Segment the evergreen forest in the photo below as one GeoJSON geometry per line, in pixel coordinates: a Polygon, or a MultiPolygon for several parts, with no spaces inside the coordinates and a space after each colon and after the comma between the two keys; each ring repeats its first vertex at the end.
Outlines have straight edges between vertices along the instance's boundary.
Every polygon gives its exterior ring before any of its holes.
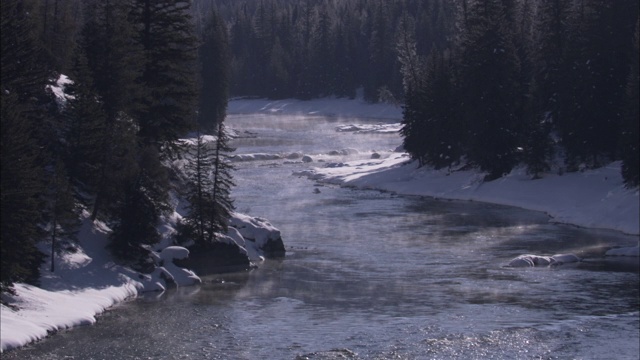
{"type": "MultiPolygon", "coordinates": [[[[196,27],[190,1],[152,0],[81,1],[77,0],[9,0],[1,2],[2,60],[1,85],[2,89],[1,186],[2,201],[1,240],[1,291],[10,293],[15,282],[37,283],[45,256],[74,251],[74,242],[84,219],[103,221],[112,230],[108,247],[117,261],[143,272],[154,269],[149,248],[160,240],[158,226],[165,215],[175,207],[175,195],[188,199],[193,204],[181,226],[180,236],[196,233],[203,225],[191,219],[206,219],[207,236],[192,237],[193,242],[204,247],[214,243],[220,231],[224,230],[233,207],[229,192],[233,184],[231,167],[225,163],[230,147],[222,124],[226,113],[229,68],[227,31],[222,20],[212,10],[200,16],[201,27],[196,27]],[[197,134],[199,144],[205,133],[216,137],[215,152],[193,154],[180,140],[189,134],[197,134]],[[172,161],[181,158],[189,162],[187,168],[197,168],[186,180],[171,167],[172,161]],[[65,82],[64,94],[54,94],[61,81],[65,82]]],[[[55,271],[53,260],[50,271],[55,271]]]]}
{"type": "Polygon", "coordinates": [[[640,182],[638,84],[638,3],[634,0],[114,0],[2,0],[1,5],[1,259],[1,290],[8,293],[16,282],[36,283],[44,260],[43,243],[50,247],[52,255],[71,250],[83,215],[105,222],[113,229],[110,248],[116,258],[142,271],[152,266],[148,248],[161,238],[156,225],[172,206],[172,195],[179,187],[190,205],[176,241],[190,240],[203,247],[216,241],[232,210],[233,169],[227,160],[230,151],[224,125],[228,97],[243,97],[311,99],[328,96],[364,99],[369,102],[389,102],[403,107],[403,147],[420,166],[450,169],[476,168],[486,173],[485,181],[492,181],[524,163],[533,179],[540,177],[560,160],[564,172],[579,171],[621,161],[625,185],[636,188],[640,182]],[[188,155],[188,179],[178,179],[168,163],[188,155]],[[70,78],[65,102],[50,90],[62,74],[70,78]],[[194,133],[198,143],[186,150],[177,140],[194,133]],[[205,133],[217,138],[214,148],[203,144],[205,133]]]}

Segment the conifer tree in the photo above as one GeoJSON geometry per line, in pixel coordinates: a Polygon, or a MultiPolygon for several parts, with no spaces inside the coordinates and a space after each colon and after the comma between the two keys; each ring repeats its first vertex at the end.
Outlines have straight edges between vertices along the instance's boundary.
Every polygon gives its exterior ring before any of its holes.
{"type": "Polygon", "coordinates": [[[199,50],[199,56],[201,65],[201,80],[200,103],[198,115],[198,124],[200,128],[211,132],[215,131],[219,122],[223,121],[226,111],[228,96],[230,70],[229,67],[230,56],[229,55],[227,30],[224,23],[217,13],[212,11],[208,20],[204,28],[203,38],[199,50]]]}
{"type": "Polygon", "coordinates": [[[312,70],[315,75],[314,83],[316,87],[317,96],[327,96],[336,93],[334,74],[335,74],[333,59],[328,55],[332,53],[332,49],[336,47],[333,39],[332,24],[328,13],[326,9],[320,9],[317,15],[317,19],[314,30],[312,40],[313,58],[312,70]]]}
{"type": "Polygon", "coordinates": [[[139,135],[143,142],[164,146],[170,145],[192,127],[197,96],[194,70],[197,58],[197,42],[189,12],[191,1],[180,2],[169,0],[134,0],[131,14],[133,23],[137,25],[135,38],[142,47],[142,72],[138,82],[147,91],[135,114],[140,126],[139,135]]]}
{"type": "Polygon", "coordinates": [[[66,73],[71,67],[73,62],[72,58],[76,44],[76,38],[81,26],[82,3],[78,0],[45,0],[40,2],[36,13],[42,18],[38,23],[38,30],[40,34],[40,40],[44,48],[47,52],[51,61],[51,66],[59,72],[66,73]]]}
{"type": "Polygon", "coordinates": [[[116,257],[144,271],[148,269],[152,262],[149,257],[149,252],[145,245],[154,245],[160,240],[160,234],[157,227],[160,216],[165,212],[169,210],[167,193],[168,181],[166,170],[160,162],[157,147],[149,145],[140,150],[137,156],[137,163],[133,173],[124,179],[124,190],[123,199],[120,203],[116,215],[118,220],[114,227],[109,246],[116,257]]]}
{"type": "Polygon", "coordinates": [[[531,54],[533,66],[532,73],[532,82],[530,88],[531,99],[526,103],[527,107],[524,113],[525,128],[524,153],[523,161],[527,164],[528,172],[535,178],[539,177],[541,173],[550,169],[549,162],[554,150],[550,136],[555,124],[560,123],[567,114],[562,112],[561,102],[565,99],[569,80],[566,76],[568,69],[565,59],[569,38],[569,27],[568,20],[571,14],[572,0],[541,0],[538,4],[534,26],[534,34],[532,38],[532,46],[533,50],[531,54]]]}
{"type": "Polygon", "coordinates": [[[460,66],[461,97],[464,101],[463,110],[464,121],[468,129],[467,141],[468,149],[466,153],[468,159],[487,173],[487,180],[495,179],[510,171],[518,161],[517,150],[520,141],[521,125],[517,115],[520,104],[521,96],[519,84],[520,66],[507,22],[505,10],[500,0],[479,0],[470,4],[467,22],[468,26],[463,35],[460,66]]]}
{"type": "Polygon", "coordinates": [[[205,246],[214,235],[209,233],[210,229],[211,214],[215,208],[212,196],[213,184],[211,176],[214,158],[214,153],[210,143],[206,142],[203,135],[198,131],[195,144],[192,148],[188,148],[188,162],[185,167],[188,177],[188,181],[186,197],[189,204],[188,209],[188,214],[184,217],[179,225],[178,241],[181,243],[187,243],[193,241],[194,245],[201,246],[205,246]]]}
{"type": "Polygon", "coordinates": [[[82,30],[80,44],[76,62],[76,71],[82,84],[78,84],[81,98],[77,101],[72,101],[72,108],[76,113],[75,130],[89,136],[83,140],[77,137],[76,146],[99,146],[93,151],[87,152],[83,167],[91,171],[83,177],[95,198],[90,218],[94,219],[102,212],[109,216],[114,214],[123,196],[126,179],[135,171],[136,135],[139,129],[136,119],[132,116],[139,108],[139,104],[143,91],[137,80],[141,75],[141,47],[134,39],[135,30],[129,18],[131,6],[128,2],[116,1],[88,3],[86,9],[87,20],[82,30]],[[86,133],[103,129],[99,138],[86,133]],[[86,65],[82,64],[86,56],[86,65]]]}
{"type": "Polygon", "coordinates": [[[55,162],[55,167],[50,177],[50,182],[48,187],[47,196],[49,202],[47,211],[49,215],[48,223],[49,233],[51,241],[51,260],[50,271],[55,272],[54,260],[59,240],[63,239],[70,240],[75,240],[77,232],[80,226],[80,219],[79,215],[76,211],[75,200],[71,183],[68,176],[65,166],[61,158],[57,158],[55,162]]]}
{"type": "Polygon", "coordinates": [[[35,27],[31,16],[34,6],[33,2],[24,0],[9,0],[0,2],[0,28],[1,32],[0,67],[0,124],[0,196],[1,200],[0,241],[1,259],[0,292],[11,292],[14,282],[37,282],[39,275],[39,268],[45,255],[35,246],[43,234],[39,226],[42,220],[40,201],[44,192],[42,172],[43,168],[42,139],[36,131],[38,122],[42,120],[43,114],[37,99],[44,97],[44,90],[47,78],[47,64],[34,31],[35,27]]]}
{"type": "Polygon", "coordinates": [[[214,243],[218,238],[218,234],[227,232],[229,219],[234,208],[233,201],[230,196],[231,189],[234,185],[232,175],[233,168],[227,158],[229,152],[234,150],[227,145],[228,137],[224,130],[224,123],[219,123],[217,129],[217,137],[214,148],[211,142],[206,142],[203,135],[197,134],[195,146],[189,150],[190,156],[187,168],[189,179],[188,191],[186,197],[189,202],[188,214],[184,217],[179,226],[178,242],[183,243],[188,243],[193,240],[193,246],[205,248],[214,243]]]}
{"type": "Polygon", "coordinates": [[[92,86],[99,96],[107,116],[106,122],[112,123],[124,113],[131,116],[137,107],[143,92],[137,81],[141,74],[142,48],[135,40],[135,30],[134,25],[129,18],[130,4],[125,1],[96,1],[88,4],[85,11],[87,20],[82,29],[80,42],[81,50],[80,56],[86,57],[87,67],[90,71],[90,75],[92,86]]]}
{"type": "Polygon", "coordinates": [[[228,222],[234,209],[234,205],[231,196],[231,190],[235,184],[233,180],[232,172],[234,169],[228,158],[231,152],[236,151],[228,145],[228,136],[226,132],[224,122],[219,122],[217,130],[217,135],[212,179],[213,183],[212,198],[214,208],[211,214],[211,228],[209,234],[211,235],[218,232],[226,232],[228,227],[228,222]]]}
{"type": "Polygon", "coordinates": [[[596,167],[616,158],[619,147],[622,117],[622,109],[625,98],[625,87],[628,77],[630,52],[638,9],[637,2],[628,0],[621,1],[585,0],[575,4],[574,15],[572,19],[570,37],[566,60],[568,65],[567,70],[569,88],[565,97],[561,102],[563,116],[558,119],[558,128],[567,156],[567,164],[570,170],[577,170],[579,164],[583,164],[588,167],[596,167]]]}
{"type": "Polygon", "coordinates": [[[39,269],[45,255],[35,246],[43,234],[38,226],[41,216],[39,198],[43,191],[41,170],[38,160],[38,146],[33,131],[33,123],[18,100],[18,96],[7,92],[3,81],[0,109],[1,115],[0,158],[0,195],[1,199],[0,224],[0,249],[1,253],[0,292],[11,292],[14,282],[37,282],[39,275],[39,269]]]}
{"type": "Polygon", "coordinates": [[[90,194],[95,194],[98,190],[102,174],[101,170],[109,136],[106,136],[107,118],[102,102],[94,89],[92,77],[82,47],[77,47],[72,74],[73,84],[67,85],[65,91],[70,95],[62,114],[65,118],[65,131],[66,147],[63,152],[68,171],[74,185],[90,194]]]}
{"type": "Polygon", "coordinates": [[[638,101],[640,97],[639,84],[640,80],[639,71],[639,36],[640,20],[637,20],[632,56],[631,57],[631,69],[628,80],[626,106],[624,114],[624,118],[621,145],[621,156],[623,161],[622,168],[622,173],[625,183],[629,187],[637,187],[640,183],[640,111],[638,101]]]}

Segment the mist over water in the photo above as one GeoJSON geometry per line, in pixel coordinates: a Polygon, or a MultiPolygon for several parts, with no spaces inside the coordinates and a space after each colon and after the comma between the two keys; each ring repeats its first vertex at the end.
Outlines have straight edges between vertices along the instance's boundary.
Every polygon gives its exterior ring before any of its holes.
{"type": "Polygon", "coordinates": [[[237,162],[235,198],[238,211],[265,218],[281,230],[288,253],[283,260],[269,260],[252,272],[206,276],[202,286],[183,288],[163,294],[150,294],[119,306],[100,317],[96,325],[65,332],[18,351],[2,354],[5,359],[144,359],[515,359],[577,358],[582,359],[637,359],[639,348],[640,328],[638,271],[587,262],[548,268],[504,268],[510,259],[525,253],[545,255],[572,252],[583,256],[596,248],[637,244],[637,237],[606,231],[550,224],[546,215],[520,209],[481,203],[426,199],[323,185],[292,174],[296,171],[342,161],[370,158],[373,150],[387,157],[402,141],[397,134],[336,132],[337,125],[377,123],[381,121],[298,116],[232,115],[227,124],[242,136],[232,142],[239,154],[288,154],[299,152],[312,158],[312,163],[288,158],[237,162]],[[340,153],[344,148],[357,150],[340,153]]]}

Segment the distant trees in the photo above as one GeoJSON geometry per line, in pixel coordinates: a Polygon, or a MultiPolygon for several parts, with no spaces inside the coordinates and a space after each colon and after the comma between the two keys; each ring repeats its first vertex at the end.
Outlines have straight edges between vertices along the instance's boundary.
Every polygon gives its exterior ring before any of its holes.
{"type": "Polygon", "coordinates": [[[623,161],[622,170],[622,174],[628,187],[637,187],[640,183],[640,112],[638,99],[640,98],[639,85],[640,80],[639,69],[639,37],[640,19],[636,21],[636,27],[633,45],[633,50],[631,53],[631,66],[626,89],[626,95],[622,126],[620,149],[621,155],[623,161]]]}
{"type": "Polygon", "coordinates": [[[201,36],[202,40],[199,49],[199,55],[201,71],[200,82],[201,80],[201,86],[197,119],[199,127],[208,132],[215,132],[218,124],[224,120],[226,112],[230,78],[230,61],[228,35],[225,24],[216,12],[212,11],[206,22],[201,36]]]}
{"type": "Polygon", "coordinates": [[[210,9],[214,8],[226,22],[230,30],[231,63],[232,71],[230,92],[232,96],[261,96],[271,98],[282,98],[293,97],[303,99],[332,95],[354,97],[357,89],[362,89],[364,97],[371,102],[378,102],[381,89],[397,98],[402,98],[402,79],[399,73],[400,65],[396,57],[395,46],[400,19],[403,13],[410,13],[420,30],[426,31],[417,33],[419,54],[426,55],[434,44],[441,46],[450,35],[450,27],[447,19],[452,15],[453,2],[438,0],[397,0],[301,1],[293,0],[233,1],[217,0],[213,2],[196,0],[194,6],[203,22],[210,9]]]}

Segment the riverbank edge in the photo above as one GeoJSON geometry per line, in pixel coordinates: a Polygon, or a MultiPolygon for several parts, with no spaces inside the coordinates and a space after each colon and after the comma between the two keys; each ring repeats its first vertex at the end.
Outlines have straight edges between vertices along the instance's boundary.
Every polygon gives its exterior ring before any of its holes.
{"type": "MultiPolygon", "coordinates": [[[[14,285],[15,295],[3,294],[1,300],[11,305],[0,304],[0,353],[16,350],[55,334],[60,331],[95,324],[101,314],[118,305],[136,298],[145,293],[154,293],[160,296],[169,288],[199,285],[203,281],[198,277],[227,272],[231,268],[241,271],[250,271],[266,258],[278,258],[284,256],[284,245],[279,231],[265,219],[233,212],[226,238],[221,244],[228,245],[230,251],[237,252],[236,260],[240,257],[250,264],[241,268],[231,263],[219,268],[219,272],[209,271],[204,274],[196,274],[192,270],[176,265],[190,253],[186,248],[172,245],[170,240],[175,223],[175,214],[166,218],[159,227],[163,235],[163,241],[154,248],[153,255],[158,263],[152,273],[147,274],[135,271],[128,267],[116,264],[106,249],[110,229],[100,221],[89,221],[88,215],[79,234],[77,243],[73,244],[74,250],[55,257],[55,272],[50,272],[51,259],[47,258],[42,268],[39,286],[18,283],[14,285]]],[[[51,245],[42,244],[43,253],[51,245]]]]}
{"type": "Polygon", "coordinates": [[[640,202],[639,189],[625,189],[620,172],[620,162],[615,162],[601,168],[560,175],[549,173],[541,179],[532,180],[523,167],[516,168],[510,174],[491,182],[483,182],[484,174],[477,170],[462,170],[458,171],[436,170],[426,167],[418,167],[416,162],[410,161],[407,153],[393,153],[386,158],[379,160],[359,160],[336,164],[329,164],[306,171],[297,171],[294,175],[305,176],[318,182],[359,189],[383,191],[403,196],[415,196],[446,200],[473,201],[509,206],[546,213],[550,218],[550,222],[575,226],[583,228],[618,231],[627,235],[640,236],[640,202]]]}

